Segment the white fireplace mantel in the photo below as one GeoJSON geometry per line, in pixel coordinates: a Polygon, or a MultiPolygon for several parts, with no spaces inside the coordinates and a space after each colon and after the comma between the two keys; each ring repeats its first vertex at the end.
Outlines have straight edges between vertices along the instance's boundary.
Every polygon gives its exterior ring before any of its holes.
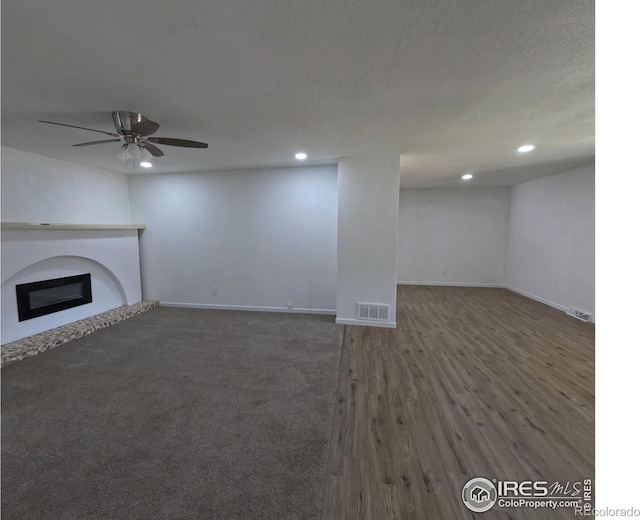
{"type": "Polygon", "coordinates": [[[108,230],[131,229],[144,230],[146,225],[132,224],[86,224],[64,223],[37,223],[15,222],[1,222],[1,229],[15,229],[26,230],[30,229],[37,230],[77,229],[103,229],[108,230]]]}

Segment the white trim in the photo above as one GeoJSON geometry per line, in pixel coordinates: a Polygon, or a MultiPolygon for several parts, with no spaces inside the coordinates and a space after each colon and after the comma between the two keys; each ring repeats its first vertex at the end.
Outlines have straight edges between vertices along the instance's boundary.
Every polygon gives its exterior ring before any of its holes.
{"type": "Polygon", "coordinates": [[[392,328],[394,329],[398,327],[396,322],[386,322],[363,320],[338,318],[336,317],[335,323],[344,325],[367,326],[373,327],[392,328]]]}
{"type": "Polygon", "coordinates": [[[428,286],[443,286],[466,287],[479,287],[498,288],[502,288],[506,287],[502,284],[492,283],[454,282],[435,282],[413,281],[398,281],[396,285],[405,285],[428,286]]]}
{"type": "MultiPolygon", "coordinates": [[[[160,307],[192,308],[203,309],[248,311],[267,312],[280,312],[298,314],[312,314],[335,315],[337,310],[329,309],[319,309],[276,307],[231,305],[207,304],[172,302],[160,302],[160,307]]],[[[510,286],[498,284],[464,283],[422,282],[403,282],[397,282],[397,285],[449,286],[466,287],[480,287],[503,288],[567,313],[570,307],[568,307],[510,286]]],[[[335,323],[337,324],[389,328],[397,328],[397,322],[380,322],[364,320],[336,318],[335,323]]]]}
{"type": "Polygon", "coordinates": [[[511,291],[531,299],[539,302],[567,313],[569,309],[569,307],[560,304],[532,294],[522,290],[509,286],[504,285],[504,288],[511,291]]]}
{"type": "Polygon", "coordinates": [[[191,308],[202,309],[225,310],[250,311],[265,312],[279,312],[299,314],[316,314],[335,315],[337,311],[329,309],[319,309],[299,308],[277,307],[255,306],[232,305],[212,304],[189,303],[175,302],[160,302],[160,307],[191,308]]]}

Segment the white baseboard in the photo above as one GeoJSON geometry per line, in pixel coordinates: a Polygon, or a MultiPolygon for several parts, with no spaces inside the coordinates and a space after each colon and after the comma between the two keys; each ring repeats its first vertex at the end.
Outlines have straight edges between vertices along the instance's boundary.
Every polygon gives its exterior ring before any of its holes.
{"type": "Polygon", "coordinates": [[[352,319],[336,318],[335,323],[344,325],[367,326],[373,327],[388,328],[397,328],[397,322],[389,322],[362,320],[352,319]]]}
{"type": "Polygon", "coordinates": [[[293,308],[283,307],[251,306],[212,304],[186,303],[178,302],[163,302],[161,301],[159,305],[162,307],[189,308],[201,309],[222,310],[252,311],[263,312],[273,312],[299,314],[312,314],[335,315],[337,310],[325,309],[293,308]]]}
{"type": "MultiPolygon", "coordinates": [[[[160,302],[161,307],[191,308],[202,309],[247,311],[268,312],[274,312],[298,314],[311,314],[332,315],[336,315],[336,310],[330,309],[290,308],[284,307],[250,306],[190,303],[174,302],[160,302]]],[[[501,288],[506,289],[564,312],[568,312],[569,307],[557,303],[522,290],[510,286],[499,284],[457,283],[431,282],[414,282],[400,281],[397,285],[449,286],[456,287],[478,287],[501,288]]],[[[336,318],[336,324],[390,328],[397,328],[397,322],[380,322],[364,320],[336,318]]]]}
{"type": "Polygon", "coordinates": [[[533,294],[510,286],[504,286],[504,288],[533,300],[537,301],[544,304],[562,311],[566,313],[569,309],[569,307],[560,304],[541,297],[537,296],[533,294]]]}
{"type": "Polygon", "coordinates": [[[504,288],[504,285],[500,284],[492,283],[454,282],[434,282],[412,281],[398,281],[396,285],[406,285],[429,286],[441,286],[464,287],[477,287],[500,288],[504,288]]]}

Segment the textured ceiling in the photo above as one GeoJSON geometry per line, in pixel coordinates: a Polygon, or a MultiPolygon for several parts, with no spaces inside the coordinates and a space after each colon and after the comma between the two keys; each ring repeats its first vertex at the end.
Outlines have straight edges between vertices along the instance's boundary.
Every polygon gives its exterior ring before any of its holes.
{"type": "Polygon", "coordinates": [[[594,155],[594,2],[577,0],[396,0],[392,1],[338,0],[109,0],[2,0],[2,145],[120,172],[133,173],[117,156],[118,144],[72,149],[71,144],[99,139],[98,134],[36,123],[41,118],[112,131],[111,110],[139,111],[162,125],[156,135],[208,141],[208,151],[163,147],[166,157],[155,161],[154,172],[210,170],[296,164],[292,154],[304,149],[312,162],[335,162],[337,158],[379,149],[401,153],[402,186],[458,186],[461,172],[474,171],[474,185],[507,185],[588,162],[594,155]],[[530,155],[516,154],[517,145],[532,142],[538,146],[530,155]]]}

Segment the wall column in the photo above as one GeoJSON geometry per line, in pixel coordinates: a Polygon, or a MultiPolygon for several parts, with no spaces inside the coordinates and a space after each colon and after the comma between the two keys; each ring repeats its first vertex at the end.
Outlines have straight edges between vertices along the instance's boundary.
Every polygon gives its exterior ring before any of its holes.
{"type": "Polygon", "coordinates": [[[396,327],[397,242],[398,236],[399,189],[399,154],[378,153],[369,155],[340,159],[338,167],[338,239],[337,262],[337,314],[336,323],[360,325],[374,325],[386,327],[396,327]],[[357,321],[357,302],[390,304],[389,322],[357,321]]]}

